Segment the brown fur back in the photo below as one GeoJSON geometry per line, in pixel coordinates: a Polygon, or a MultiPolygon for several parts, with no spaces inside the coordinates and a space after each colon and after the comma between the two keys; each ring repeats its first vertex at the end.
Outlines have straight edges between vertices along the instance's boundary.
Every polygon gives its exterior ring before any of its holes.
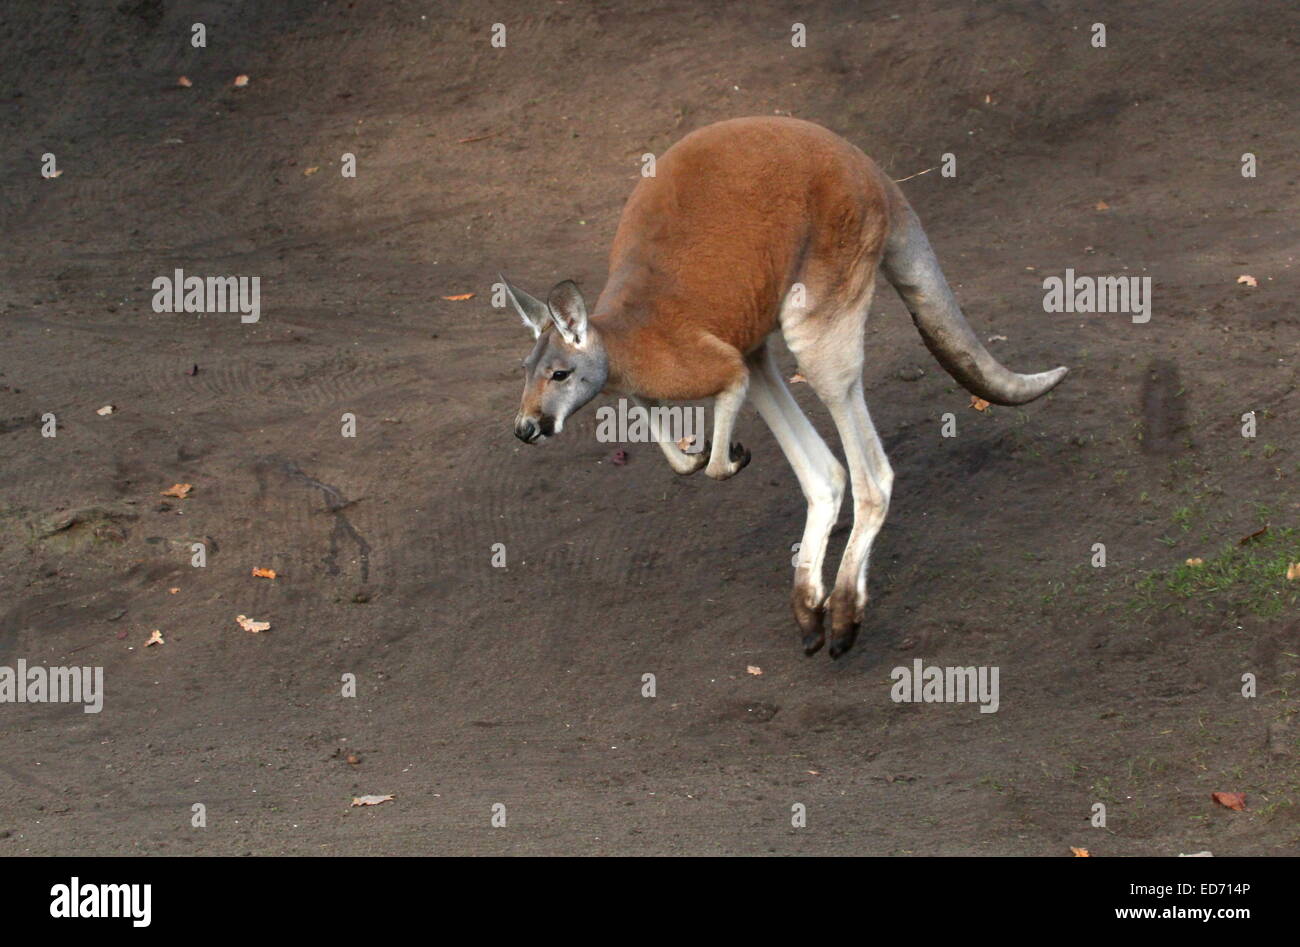
{"type": "Polygon", "coordinates": [[[821,126],[799,120],[773,117],[736,119],[708,126],[686,136],[658,159],[655,176],[641,179],[627,202],[610,252],[610,279],[592,314],[610,355],[612,388],[664,399],[702,398],[716,394],[742,371],[742,356],[758,347],[776,327],[781,304],[793,283],[803,283],[819,312],[833,313],[860,296],[872,278],[888,233],[894,189],[874,163],[855,146],[821,126]]]}

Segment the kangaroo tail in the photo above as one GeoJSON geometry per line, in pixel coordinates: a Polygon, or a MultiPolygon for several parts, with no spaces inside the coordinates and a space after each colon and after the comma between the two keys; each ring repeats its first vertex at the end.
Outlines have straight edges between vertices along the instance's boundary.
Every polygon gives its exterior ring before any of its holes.
{"type": "Polygon", "coordinates": [[[896,188],[896,213],[882,261],[882,269],[903,299],[927,347],[947,372],[968,391],[992,403],[1006,405],[1022,404],[1036,399],[1054,388],[1069,370],[1063,366],[1036,374],[1018,374],[1001,365],[984,346],[969,325],[945,279],[935,255],[915,213],[896,188]]]}

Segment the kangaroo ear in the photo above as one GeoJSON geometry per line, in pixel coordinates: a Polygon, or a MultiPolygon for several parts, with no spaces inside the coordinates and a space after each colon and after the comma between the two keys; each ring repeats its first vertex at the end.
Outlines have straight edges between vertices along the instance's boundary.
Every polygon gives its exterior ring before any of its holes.
{"type": "Polygon", "coordinates": [[[547,304],[552,319],[558,331],[567,343],[580,347],[585,344],[588,330],[588,319],[585,304],[580,290],[572,280],[566,280],[556,285],[550,293],[547,304]]]}
{"type": "Polygon", "coordinates": [[[547,321],[551,317],[547,304],[523,291],[512,286],[503,275],[499,274],[500,279],[512,304],[524,323],[532,332],[535,339],[539,336],[547,321]]]}

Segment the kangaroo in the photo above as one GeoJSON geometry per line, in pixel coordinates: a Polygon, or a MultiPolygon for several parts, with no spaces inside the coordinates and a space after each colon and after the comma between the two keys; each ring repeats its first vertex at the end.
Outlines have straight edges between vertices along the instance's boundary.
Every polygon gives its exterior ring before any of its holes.
{"type": "Polygon", "coordinates": [[[1034,374],[1013,373],[992,357],[966,321],[916,215],[896,184],[853,144],[817,124],[784,117],[754,117],[719,122],[691,132],[659,158],[655,175],[638,181],[625,207],[610,251],[608,280],[590,315],[576,283],[561,281],[543,302],[503,281],[513,306],[537,340],[524,364],[526,381],[513,431],[530,445],[560,433],[567,418],[602,391],[623,396],[648,409],[665,400],[714,399],[712,438],[698,455],[653,432],[673,471],[727,480],[748,465],[751,452],[730,441],[738,411],[749,396],[794,470],[807,503],[807,516],[794,575],[792,606],[806,655],[822,649],[829,622],[832,659],[851,649],[865,615],[869,550],[887,514],[894,476],[867,409],[863,393],[864,327],[879,270],[898,290],[931,354],[966,390],[994,404],[1017,405],[1039,398],[1063,380],[1065,366],[1034,374]],[[823,585],[823,561],[846,487],[845,470],[788,392],[767,344],[778,328],[808,384],[828,409],[843,443],[855,520],[829,597],[823,585]]]}

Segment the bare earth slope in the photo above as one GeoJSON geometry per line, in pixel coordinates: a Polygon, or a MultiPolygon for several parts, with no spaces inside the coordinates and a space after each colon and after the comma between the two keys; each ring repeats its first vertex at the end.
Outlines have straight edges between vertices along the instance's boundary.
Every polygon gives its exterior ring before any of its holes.
{"type": "MultiPolygon", "coordinates": [[[[4,3],[0,24],[0,663],[104,666],[108,693],[98,716],[67,705],[0,704],[0,853],[346,854],[491,853],[1067,854],[1073,844],[1100,854],[1295,854],[1300,837],[1296,677],[1300,621],[1284,583],[1187,599],[1143,578],[1227,547],[1288,555],[1285,529],[1298,526],[1296,12],[1274,3],[980,3],[516,3],[192,3],[126,0],[118,4],[4,3]],[[535,294],[571,277],[594,299],[618,213],[647,152],[658,154],[689,130],[727,117],[780,113],[817,121],[854,141],[898,179],[957,158],[956,178],[933,171],[903,183],[974,326],[1010,368],[1073,367],[1067,383],[1040,403],[979,413],[928,355],[893,292],[882,286],[868,332],[867,396],[897,473],[893,507],[872,559],[872,610],[856,649],[840,662],[802,657],[787,602],[790,560],[804,517],[798,485],[770,435],[746,408],[737,436],[755,452],[751,466],[728,483],[675,478],[650,444],[615,466],[588,410],[541,450],[511,437],[528,335],[489,300],[498,269],[535,294]],[[1044,313],[1042,279],[1065,272],[1152,277],[1153,317],[1044,313]],[[891,669],[924,663],[1000,667],[1001,709],[890,701],[891,669]],[[260,276],[262,317],[153,312],[151,281],[173,273],[260,276]],[[1247,792],[1245,813],[1212,804],[1217,790],[1247,792]],[[263,635],[239,629],[239,614],[272,622],[263,635]],[[349,808],[364,793],[395,795],[377,808],[349,808]],[[1241,415],[1257,412],[1258,438],[1241,438],[1241,415]],[[186,500],[158,495],[176,481],[194,484],[186,500]],[[207,25],[207,49],[189,46],[192,23],[207,25]],[[193,542],[207,544],[207,568],[190,567],[193,542]],[[807,25],[807,48],[790,45],[792,23],[807,25]],[[1257,155],[1258,177],[1241,176],[1242,153],[1257,155]],[[492,23],[507,24],[506,48],[490,45],[492,23]],[[795,802],[808,807],[807,828],[790,827],[795,802]],[[193,804],[206,805],[208,828],[191,828],[193,804]],[[1096,802],[1107,805],[1106,829],[1088,824],[1096,802]],[[939,437],[946,412],[957,416],[958,437],[939,437]],[[357,438],[340,437],[344,412],[357,417],[357,438]],[[1096,21],[1107,24],[1106,48],[1089,44],[1096,21]],[[505,804],[508,826],[491,828],[493,804],[505,804]],[[46,152],[63,173],[40,176],[46,152]]],[[[794,389],[822,431],[832,428],[804,385],[794,389]]]]}

